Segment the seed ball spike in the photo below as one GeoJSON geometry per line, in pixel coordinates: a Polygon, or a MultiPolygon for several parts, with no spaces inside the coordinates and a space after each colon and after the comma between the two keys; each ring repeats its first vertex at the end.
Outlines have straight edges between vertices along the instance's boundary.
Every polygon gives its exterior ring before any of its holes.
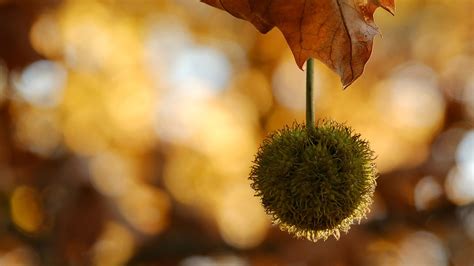
{"type": "Polygon", "coordinates": [[[348,127],[333,121],[319,121],[313,130],[308,130],[304,125],[295,123],[290,127],[286,127],[274,132],[264,140],[255,158],[250,175],[251,184],[267,213],[271,216],[274,223],[279,225],[280,229],[287,231],[299,238],[306,238],[312,241],[326,239],[331,235],[338,239],[341,231],[347,233],[351,224],[364,218],[369,209],[375,188],[377,175],[374,162],[374,153],[370,148],[367,141],[363,140],[348,127]]]}

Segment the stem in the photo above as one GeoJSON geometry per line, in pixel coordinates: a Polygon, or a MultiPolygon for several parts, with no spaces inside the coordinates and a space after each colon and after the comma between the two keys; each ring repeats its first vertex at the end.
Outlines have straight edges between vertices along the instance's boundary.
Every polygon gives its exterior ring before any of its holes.
{"type": "Polygon", "coordinates": [[[314,77],[314,59],[310,57],[307,61],[306,68],[306,126],[308,130],[313,130],[315,125],[314,114],[314,107],[313,103],[314,89],[313,83],[314,77]]]}

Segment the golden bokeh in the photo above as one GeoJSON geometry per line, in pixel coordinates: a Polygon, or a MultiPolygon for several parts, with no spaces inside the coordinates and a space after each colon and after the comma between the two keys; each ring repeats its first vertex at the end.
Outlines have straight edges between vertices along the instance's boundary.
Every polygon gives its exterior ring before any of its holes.
{"type": "Polygon", "coordinates": [[[125,227],[121,225],[114,222],[108,222],[105,227],[99,239],[95,244],[93,248],[94,265],[101,266],[123,265],[133,254],[135,246],[134,238],[131,232],[125,227]]]}
{"type": "Polygon", "coordinates": [[[28,233],[38,233],[42,228],[45,217],[44,211],[42,206],[40,193],[36,189],[32,187],[24,186],[18,186],[14,191],[10,201],[11,209],[11,213],[12,219],[16,226],[28,233]]]}
{"type": "Polygon", "coordinates": [[[373,53],[362,76],[344,91],[338,76],[321,63],[315,64],[315,119],[332,119],[350,126],[370,143],[377,156],[377,167],[380,173],[373,211],[366,221],[336,242],[330,240],[313,245],[293,239],[273,227],[249,185],[248,176],[255,154],[262,140],[272,131],[305,119],[305,73],[298,68],[282,34],[276,29],[262,36],[252,25],[197,1],[175,0],[86,0],[18,1],[0,0],[0,265],[162,265],[233,262],[237,265],[447,265],[470,265],[474,262],[471,214],[474,201],[473,140],[474,99],[473,4],[471,0],[449,1],[397,0],[396,17],[376,11],[375,19],[383,34],[375,39],[373,53]],[[85,227],[77,221],[90,221],[85,227]]]}

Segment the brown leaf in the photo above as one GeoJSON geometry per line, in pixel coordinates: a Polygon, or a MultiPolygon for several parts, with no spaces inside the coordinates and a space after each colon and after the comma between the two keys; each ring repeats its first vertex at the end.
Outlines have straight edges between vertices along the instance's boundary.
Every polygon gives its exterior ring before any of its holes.
{"type": "Polygon", "coordinates": [[[298,65],[301,69],[308,58],[317,58],[340,75],[343,85],[347,87],[362,74],[365,65],[371,54],[373,39],[378,33],[378,29],[373,20],[373,14],[379,6],[394,14],[394,0],[200,0],[205,3],[224,10],[236,17],[249,21],[262,33],[266,33],[274,27],[280,29],[287,41],[298,65]]]}

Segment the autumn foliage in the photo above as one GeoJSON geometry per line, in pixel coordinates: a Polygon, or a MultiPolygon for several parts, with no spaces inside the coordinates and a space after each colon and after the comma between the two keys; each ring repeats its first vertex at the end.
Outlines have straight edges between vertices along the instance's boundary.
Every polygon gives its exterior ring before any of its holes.
{"type": "Polygon", "coordinates": [[[377,8],[381,7],[393,14],[395,9],[394,0],[300,0],[296,1],[280,0],[201,0],[205,3],[224,10],[236,17],[249,21],[261,32],[266,33],[275,26],[282,32],[292,51],[298,65],[301,69],[308,58],[317,58],[340,75],[344,87],[348,86],[353,82],[363,73],[364,67],[370,56],[372,49],[373,39],[379,32],[372,16],[377,8]]]}
{"type": "MultiPolygon", "coordinates": [[[[474,191],[473,187],[474,99],[473,1],[423,0],[397,1],[396,18],[381,10],[374,17],[383,34],[383,39],[376,37],[374,49],[362,77],[343,92],[338,75],[323,64],[315,63],[314,102],[316,119],[328,117],[351,126],[371,143],[380,175],[368,217],[336,241],[333,237],[317,243],[298,239],[274,226],[247,179],[258,146],[269,133],[305,119],[305,73],[299,69],[279,29],[262,34],[250,23],[196,0],[0,0],[0,265],[184,265],[361,265],[474,265],[474,191]]],[[[305,45],[317,45],[305,39],[305,45]]],[[[301,0],[287,0],[295,5],[301,0]]]]}

